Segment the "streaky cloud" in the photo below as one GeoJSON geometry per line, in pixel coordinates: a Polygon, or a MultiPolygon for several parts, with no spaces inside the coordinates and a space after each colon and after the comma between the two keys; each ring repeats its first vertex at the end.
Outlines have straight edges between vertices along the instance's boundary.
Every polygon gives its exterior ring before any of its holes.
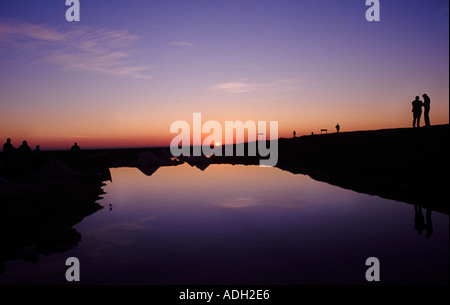
{"type": "Polygon", "coordinates": [[[238,94],[239,93],[244,93],[256,90],[259,86],[260,85],[240,82],[229,82],[225,83],[222,83],[214,86],[213,89],[216,90],[222,91],[226,93],[238,94]]]}
{"type": "Polygon", "coordinates": [[[186,48],[191,48],[195,46],[193,43],[186,41],[173,41],[168,44],[175,47],[186,48]]]}
{"type": "Polygon", "coordinates": [[[144,73],[151,69],[151,65],[132,65],[127,61],[136,50],[133,45],[139,40],[139,36],[124,30],[97,29],[92,27],[82,26],[70,30],[38,24],[23,22],[0,22],[0,46],[8,48],[23,48],[32,46],[34,51],[37,47],[41,51],[32,53],[37,57],[34,62],[48,62],[56,64],[64,70],[72,70],[92,72],[112,76],[120,76],[148,80],[152,77],[144,73]]]}
{"type": "Polygon", "coordinates": [[[292,78],[286,78],[284,79],[276,80],[271,82],[261,83],[250,83],[235,81],[237,82],[227,82],[218,84],[213,86],[212,89],[215,90],[230,94],[239,94],[251,92],[259,90],[278,90],[276,89],[287,91],[296,91],[301,89],[301,86],[304,81],[302,79],[292,78]]]}

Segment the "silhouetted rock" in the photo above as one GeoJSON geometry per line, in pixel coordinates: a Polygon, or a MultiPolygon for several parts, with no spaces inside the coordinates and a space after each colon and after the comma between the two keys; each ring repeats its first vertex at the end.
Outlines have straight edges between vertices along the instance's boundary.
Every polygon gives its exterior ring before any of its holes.
{"type": "Polygon", "coordinates": [[[43,178],[48,178],[69,177],[82,176],[83,174],[74,170],[67,165],[62,161],[56,158],[52,159],[43,165],[36,173],[37,176],[41,176],[43,178]]]}

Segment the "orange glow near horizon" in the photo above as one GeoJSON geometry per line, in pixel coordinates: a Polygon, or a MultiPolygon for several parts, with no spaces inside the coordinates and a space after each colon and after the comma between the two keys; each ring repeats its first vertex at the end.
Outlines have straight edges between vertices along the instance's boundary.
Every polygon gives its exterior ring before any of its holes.
{"type": "MultiPolygon", "coordinates": [[[[122,129],[96,132],[95,124],[76,135],[69,127],[62,126],[53,133],[41,133],[37,130],[17,130],[9,129],[7,134],[2,131],[0,141],[6,142],[6,138],[11,138],[14,146],[19,147],[23,140],[27,140],[28,144],[33,148],[40,144],[41,150],[64,149],[69,149],[75,141],[83,148],[89,149],[102,148],[112,148],[155,147],[163,146],[168,148],[173,138],[178,134],[171,134],[169,131],[170,124],[167,124],[167,128],[149,125],[146,129],[138,132],[131,127],[126,129],[122,129]],[[64,129],[70,130],[64,136],[64,129]]],[[[339,122],[342,132],[364,130],[372,130],[394,128],[410,128],[410,120],[408,115],[403,115],[404,124],[396,124],[386,119],[378,121],[378,124],[368,122],[364,123],[362,117],[358,119],[362,121],[345,122],[345,120],[324,122],[320,125],[319,121],[315,123],[311,121],[300,122],[291,122],[287,124],[284,122],[279,122],[278,138],[292,138],[294,129],[299,137],[313,134],[320,134],[320,129],[327,129],[329,133],[336,132],[334,125],[339,122]]],[[[448,117],[441,112],[440,121],[435,117],[439,116],[432,116],[432,125],[448,124],[448,117]]],[[[223,122],[221,122],[222,126],[222,141],[216,141],[213,145],[218,146],[224,144],[230,144],[225,139],[225,131],[223,122]]],[[[202,141],[210,134],[202,133],[202,141]]],[[[192,133],[191,129],[190,144],[193,144],[192,133]]],[[[186,120],[190,125],[192,120],[186,120]]],[[[247,142],[247,132],[244,139],[247,142]]],[[[266,134],[269,135],[269,129],[266,134]]]]}

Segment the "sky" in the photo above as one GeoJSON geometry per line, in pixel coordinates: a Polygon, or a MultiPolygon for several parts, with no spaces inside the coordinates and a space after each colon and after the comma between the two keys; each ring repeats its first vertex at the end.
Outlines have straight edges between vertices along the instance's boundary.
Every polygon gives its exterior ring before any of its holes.
{"type": "Polygon", "coordinates": [[[291,137],[294,129],[298,136],[319,133],[322,128],[335,133],[335,124],[340,123],[341,131],[412,127],[411,101],[426,92],[431,98],[431,124],[449,124],[449,2],[445,0],[380,0],[380,22],[367,22],[365,0],[182,0],[146,1],[142,0],[80,1],[80,21],[67,22],[65,0],[0,0],[0,141],[10,137],[17,148],[24,139],[32,146],[39,144],[42,149],[69,148],[76,141],[82,148],[133,147],[169,145],[175,134],[170,133],[170,125],[179,119],[192,124],[194,113],[201,113],[203,123],[212,119],[222,124],[226,121],[278,121],[278,137],[291,137]]]}

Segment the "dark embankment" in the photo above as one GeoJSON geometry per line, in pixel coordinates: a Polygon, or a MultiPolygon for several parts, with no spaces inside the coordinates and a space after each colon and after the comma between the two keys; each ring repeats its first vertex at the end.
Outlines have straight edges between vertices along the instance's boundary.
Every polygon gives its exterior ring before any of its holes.
{"type": "Polygon", "coordinates": [[[306,174],[317,180],[322,181],[359,192],[375,195],[386,198],[418,205],[448,214],[449,210],[448,198],[449,140],[449,124],[417,129],[409,128],[351,132],[306,136],[296,138],[279,140],[279,159],[277,167],[295,173],[306,174]]]}
{"type": "Polygon", "coordinates": [[[103,193],[104,180],[108,180],[109,172],[102,168],[81,166],[76,159],[64,161],[51,155],[43,155],[30,161],[27,168],[22,163],[14,162],[10,168],[0,170],[0,242],[2,250],[0,254],[0,274],[4,272],[6,268],[4,262],[19,259],[32,262],[38,261],[40,256],[68,250],[78,245],[82,238],[81,234],[72,227],[84,218],[103,208],[97,201],[103,193]]]}

